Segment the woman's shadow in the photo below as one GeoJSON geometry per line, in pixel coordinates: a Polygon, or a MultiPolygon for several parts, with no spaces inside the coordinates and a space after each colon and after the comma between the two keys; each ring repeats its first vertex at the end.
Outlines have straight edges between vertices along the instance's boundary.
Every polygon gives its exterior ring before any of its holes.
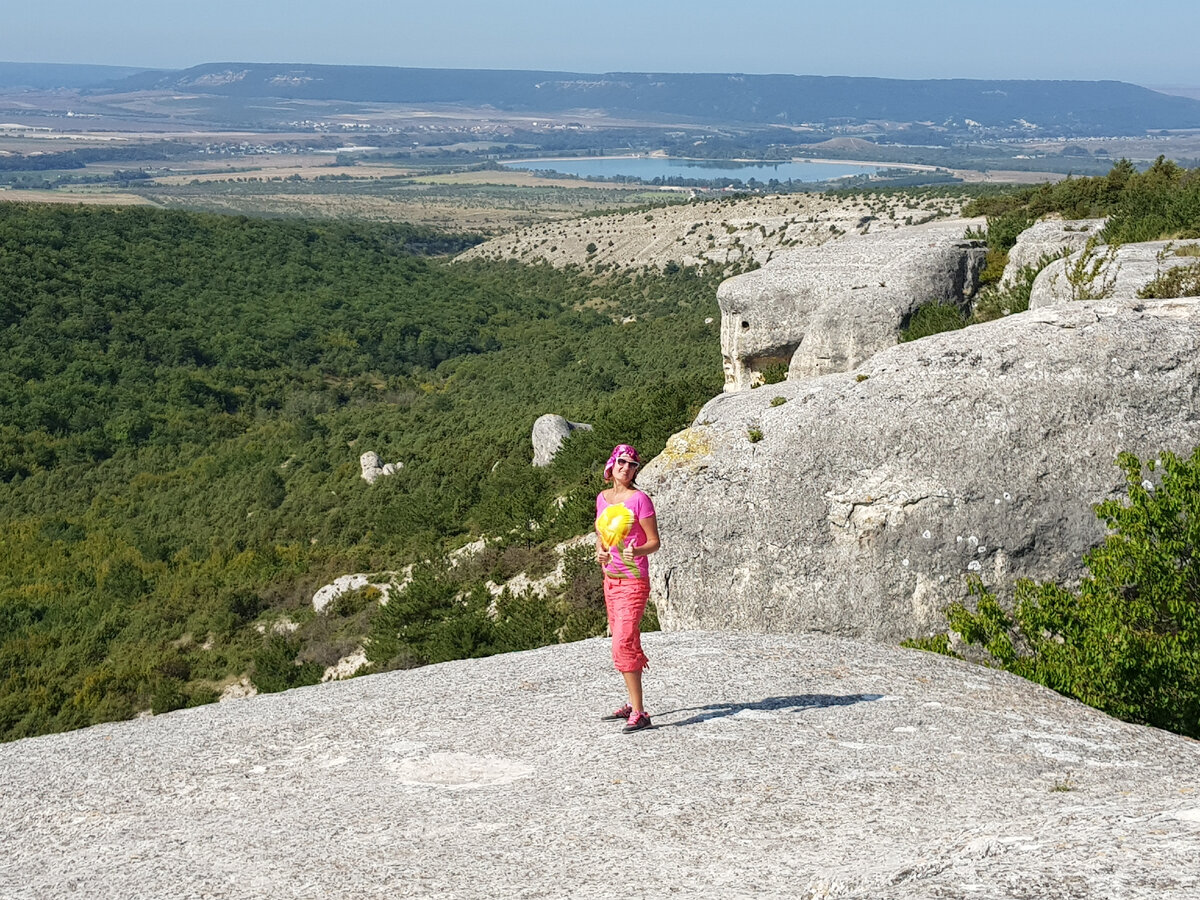
{"type": "Polygon", "coordinates": [[[679,709],[658,713],[656,719],[680,713],[694,713],[687,718],[676,722],[655,723],[657,729],[686,726],[724,717],[732,716],[745,711],[767,711],[802,710],[851,705],[860,702],[868,702],[881,699],[885,695],[871,694],[833,695],[823,694],[803,694],[779,697],[770,697],[759,701],[735,703],[715,703],[704,706],[679,709]]]}

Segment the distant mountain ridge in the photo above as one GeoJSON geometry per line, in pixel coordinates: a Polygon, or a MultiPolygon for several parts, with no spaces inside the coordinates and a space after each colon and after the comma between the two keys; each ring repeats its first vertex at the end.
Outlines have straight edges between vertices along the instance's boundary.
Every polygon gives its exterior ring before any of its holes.
{"type": "MultiPolygon", "coordinates": [[[[143,67],[128,67],[104,65],[40,63],[0,62],[0,88],[56,89],[60,88],[73,89],[91,88],[148,71],[143,67]]],[[[159,69],[155,74],[164,74],[159,69]]]]}
{"type": "Polygon", "coordinates": [[[1151,129],[1200,129],[1200,100],[1163,94],[1122,81],[950,80],[910,80],[840,76],[636,73],[597,74],[547,71],[446,69],[246,63],[211,63],[175,72],[143,72],[111,84],[121,90],[177,90],[228,96],[371,102],[464,104],[513,111],[564,113],[600,110],[615,113],[676,117],[683,121],[718,121],[762,125],[882,121],[946,124],[1029,133],[1053,132],[1074,135],[1136,134],[1151,129]]]}

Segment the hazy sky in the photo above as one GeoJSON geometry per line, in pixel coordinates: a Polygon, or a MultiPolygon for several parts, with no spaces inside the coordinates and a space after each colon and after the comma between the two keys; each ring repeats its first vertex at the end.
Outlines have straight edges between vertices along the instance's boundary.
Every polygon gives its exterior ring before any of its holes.
{"type": "Polygon", "coordinates": [[[584,4],[565,0],[424,0],[418,4],[401,0],[206,0],[188,4],[146,0],[67,0],[40,4],[7,0],[0,37],[1,61],[90,63],[172,68],[219,61],[292,62],[437,67],[546,69],[585,72],[634,71],[778,73],[926,78],[966,77],[991,78],[1112,79],[1151,85],[1200,86],[1200,1],[1160,0],[1145,4],[1097,0],[1085,4],[1051,0],[994,2],[903,0],[810,3],[799,0],[760,0],[754,3],[666,0],[608,0],[584,4]]]}

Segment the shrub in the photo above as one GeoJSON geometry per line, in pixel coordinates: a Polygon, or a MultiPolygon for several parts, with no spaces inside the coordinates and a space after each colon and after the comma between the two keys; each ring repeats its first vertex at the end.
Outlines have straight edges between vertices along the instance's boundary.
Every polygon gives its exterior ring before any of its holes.
{"type": "Polygon", "coordinates": [[[1013,210],[989,218],[987,230],[987,240],[989,252],[999,255],[1006,255],[1015,244],[1019,234],[1031,226],[1034,222],[1025,210],[1013,210]]]}
{"type": "Polygon", "coordinates": [[[495,601],[496,615],[493,626],[494,632],[494,652],[512,652],[557,643],[560,629],[565,620],[557,604],[530,591],[514,594],[506,589],[495,601]]]}
{"type": "Polygon", "coordinates": [[[315,663],[297,664],[297,657],[300,649],[299,642],[280,634],[270,634],[260,651],[253,655],[254,670],[252,679],[258,690],[263,693],[277,692],[299,686],[318,683],[323,673],[322,667],[315,663]]]}
{"type": "Polygon", "coordinates": [[[187,705],[187,698],[184,692],[184,684],[180,679],[169,677],[162,677],[156,681],[151,698],[151,712],[156,715],[182,708],[187,705]]]}
{"type": "Polygon", "coordinates": [[[1069,178],[1062,181],[976,199],[963,208],[964,216],[988,215],[989,254],[1009,249],[1003,245],[1019,233],[1021,221],[1032,221],[1049,214],[1059,214],[1068,219],[1109,216],[1102,238],[1109,244],[1137,242],[1173,237],[1200,236],[1200,169],[1185,169],[1160,157],[1144,172],[1138,173],[1132,163],[1124,159],[1117,161],[1105,177],[1069,178]]]}
{"type": "Polygon", "coordinates": [[[762,384],[774,384],[781,383],[787,379],[789,364],[787,361],[774,361],[763,366],[761,374],[763,379],[762,384]]]}
{"type": "MultiPolygon", "coordinates": [[[[1122,453],[1116,462],[1126,475],[1128,499],[1102,502],[1095,511],[1113,532],[1083,558],[1088,572],[1076,591],[1052,583],[1018,582],[1014,598],[1014,611],[1010,616],[979,580],[970,584],[975,608],[953,603],[946,612],[950,625],[968,645],[983,649],[992,663],[1125,720],[1156,726],[1200,738],[1200,450],[1198,446],[1188,459],[1166,453],[1144,466],[1133,454],[1122,453]],[[1157,487],[1149,478],[1160,472],[1157,487]]],[[[912,645],[945,651],[948,645],[926,640],[912,645]]]]}
{"type": "Polygon", "coordinates": [[[1004,316],[1028,310],[1033,283],[1040,271],[1056,257],[1050,254],[1042,257],[1036,265],[1022,267],[1010,283],[1002,287],[998,285],[984,287],[977,296],[972,313],[972,324],[991,321],[1004,316]]]}
{"type": "Polygon", "coordinates": [[[1142,288],[1138,293],[1139,298],[1153,299],[1200,296],[1200,263],[1174,268],[1162,273],[1142,288]]]}
{"type": "Polygon", "coordinates": [[[900,341],[905,342],[947,331],[964,328],[967,323],[966,317],[956,305],[936,302],[923,305],[916,309],[902,326],[900,334],[900,341]]]}
{"type": "Polygon", "coordinates": [[[239,623],[251,622],[264,608],[265,604],[257,593],[246,589],[236,589],[223,594],[221,598],[221,604],[235,619],[239,623]]]}
{"type": "Polygon", "coordinates": [[[1077,301],[1111,298],[1115,289],[1116,271],[1113,265],[1119,245],[1115,242],[1106,245],[1103,253],[1097,252],[1099,238],[1093,236],[1089,238],[1084,248],[1073,261],[1069,260],[1063,273],[1070,287],[1071,300],[1077,301]]]}
{"type": "Polygon", "coordinates": [[[373,585],[369,584],[357,589],[345,591],[339,595],[328,605],[324,611],[326,617],[337,617],[344,618],[356,616],[365,610],[378,604],[382,596],[381,590],[373,585]]]}

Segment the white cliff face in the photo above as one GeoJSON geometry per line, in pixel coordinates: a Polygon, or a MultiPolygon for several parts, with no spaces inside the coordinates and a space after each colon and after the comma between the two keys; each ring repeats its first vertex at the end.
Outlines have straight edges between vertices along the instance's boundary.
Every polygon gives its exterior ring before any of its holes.
{"type": "Polygon", "coordinates": [[[851,370],[878,351],[897,343],[901,327],[919,306],[937,302],[969,307],[987,251],[981,242],[964,239],[966,229],[984,224],[982,220],[949,220],[888,233],[848,235],[817,247],[789,251],[763,268],[724,281],[718,290],[726,392],[745,390],[760,384],[769,368],[786,369],[789,380],[851,370]]]}
{"type": "Polygon", "coordinates": [[[850,372],[719,396],[703,407],[692,427],[673,437],[639,480],[655,501],[663,544],[650,569],[663,627],[780,631],[810,630],[895,640],[945,628],[942,608],[965,595],[964,579],[973,573],[1004,591],[1018,578],[1068,580],[1081,574],[1081,555],[1104,537],[1092,505],[1124,491],[1124,478],[1113,462],[1122,450],[1150,459],[1165,450],[1188,455],[1200,439],[1200,299],[1171,301],[1097,300],[1036,310],[889,348],[850,372]]]}
{"type": "Polygon", "coordinates": [[[694,632],[646,634],[646,695],[655,728],[628,735],[598,717],[619,703],[621,688],[602,639],[358,678],[0,745],[0,896],[20,900],[67,896],[96,898],[217,896],[253,900],[293,897],[435,896],[469,900],[524,894],[543,897],[823,897],[904,900],[956,897],[1070,897],[1074,900],[1192,900],[1200,880],[1194,851],[1200,839],[1200,750],[1195,742],[1151,728],[1126,724],[1011,675],[931,654],[816,634],[773,636],[694,632]],[[637,856],[635,889],[622,882],[631,856],[637,856]]]}

